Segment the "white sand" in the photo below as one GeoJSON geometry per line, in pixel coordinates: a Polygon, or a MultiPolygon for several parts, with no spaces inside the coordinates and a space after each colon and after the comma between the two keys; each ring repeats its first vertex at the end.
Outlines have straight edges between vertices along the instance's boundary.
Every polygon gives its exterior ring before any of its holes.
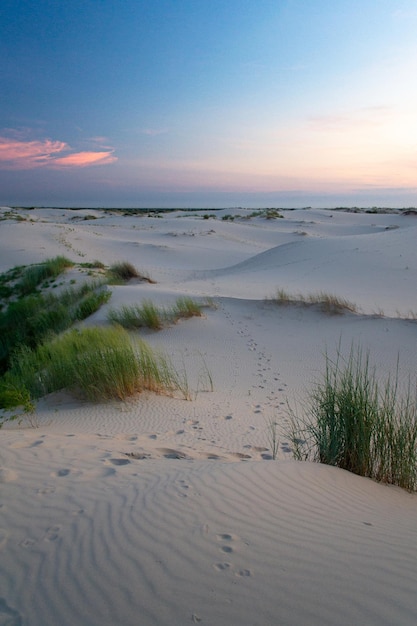
{"type": "Polygon", "coordinates": [[[416,321],[399,319],[417,308],[416,217],[393,214],[378,215],[312,210],[284,212],[284,219],[220,220],[223,213],[249,214],[244,210],[215,212],[217,219],[204,220],[198,214],[172,213],[157,217],[130,217],[90,210],[39,209],[19,212],[28,221],[0,220],[0,271],[63,254],[77,262],[128,260],[158,282],[115,287],[110,304],[95,314],[88,324],[105,324],[107,307],[151,298],[157,303],[173,303],[178,295],[214,298],[217,308],[157,333],[142,333],[151,345],[163,348],[179,366],[187,369],[193,401],[143,394],[125,403],[88,404],[60,392],[42,400],[37,406],[38,429],[12,423],[0,430],[0,626],[181,626],[192,622],[210,625],[415,625],[417,621],[417,496],[334,468],[293,461],[285,435],[281,433],[277,460],[272,462],[267,423],[272,419],[285,429],[288,405],[304,404],[310,386],[323,370],[323,352],[335,353],[339,342],[343,351],[360,342],[382,374],[394,371],[399,354],[402,380],[415,375],[417,362],[416,321]],[[264,300],[279,288],[305,293],[323,290],[356,302],[360,313],[329,317],[314,308],[282,307],[264,300]],[[215,391],[207,391],[206,366],[211,372],[215,391]]]}

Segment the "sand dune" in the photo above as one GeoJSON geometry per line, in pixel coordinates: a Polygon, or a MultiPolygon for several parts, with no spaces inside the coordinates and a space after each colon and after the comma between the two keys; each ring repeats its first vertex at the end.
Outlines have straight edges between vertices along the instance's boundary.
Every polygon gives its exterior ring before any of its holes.
{"type": "Polygon", "coordinates": [[[416,495],[329,467],[293,461],[285,430],[289,405],[302,407],[313,382],[323,370],[323,352],[348,351],[353,342],[367,349],[382,375],[394,370],[399,354],[401,379],[416,375],[416,323],[397,316],[416,309],[415,217],[396,214],[368,214],[311,210],[284,212],[284,219],[248,218],[244,209],[216,212],[216,220],[180,212],[156,217],[123,216],[95,210],[37,209],[18,212],[26,221],[9,218],[0,222],[0,270],[62,254],[77,262],[128,260],[157,280],[156,284],[138,283],[114,287],[111,301],[85,323],[106,324],[107,308],[151,298],[159,304],[171,304],[179,294],[214,298],[216,307],[204,309],[204,315],[143,336],[152,346],[164,349],[178,367],[187,369],[192,401],[144,393],[126,402],[90,404],[61,391],[41,400],[36,409],[38,428],[12,422],[0,430],[0,626],[182,625],[196,623],[215,625],[414,625],[417,619],[416,495]],[[279,288],[306,293],[324,289],[356,302],[360,312],[327,317],[317,307],[281,306],[264,299],[279,288]],[[279,423],[280,439],[275,462],[268,436],[268,420],[279,423]],[[213,392],[204,377],[205,367],[212,373],[213,392]],[[225,213],[238,213],[234,222],[220,220],[225,213]],[[375,316],[375,309],[382,309],[387,316],[375,316]]]}

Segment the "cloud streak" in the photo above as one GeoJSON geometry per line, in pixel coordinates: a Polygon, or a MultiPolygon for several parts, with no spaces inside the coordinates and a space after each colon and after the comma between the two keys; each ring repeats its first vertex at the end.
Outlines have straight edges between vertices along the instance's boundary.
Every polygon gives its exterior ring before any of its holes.
{"type": "Polygon", "coordinates": [[[113,153],[113,148],[99,151],[73,151],[67,143],[60,141],[54,141],[49,139],[28,141],[0,136],[0,169],[7,170],[26,170],[38,168],[60,169],[81,168],[112,163],[118,160],[113,153]]]}

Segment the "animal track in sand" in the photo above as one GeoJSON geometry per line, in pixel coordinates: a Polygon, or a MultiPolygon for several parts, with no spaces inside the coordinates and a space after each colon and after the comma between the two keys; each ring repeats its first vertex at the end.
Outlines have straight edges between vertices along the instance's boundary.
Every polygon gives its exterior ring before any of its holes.
{"type": "Polygon", "coordinates": [[[54,525],[56,526],[52,526],[47,529],[46,534],[44,538],[45,541],[54,541],[58,539],[61,528],[59,525],[54,525]]]}
{"type": "Polygon", "coordinates": [[[63,468],[56,471],[57,472],[52,472],[50,475],[53,477],[65,477],[69,475],[71,470],[66,468],[63,468]]]}
{"type": "MultiPolygon", "coordinates": [[[[231,555],[235,553],[235,545],[239,547],[242,543],[247,545],[247,543],[242,541],[237,535],[225,532],[226,533],[218,533],[215,537],[219,545],[220,552],[231,555]]],[[[224,562],[218,562],[213,564],[214,569],[219,572],[225,572],[232,571],[236,577],[249,577],[253,574],[249,568],[240,568],[234,569],[233,563],[228,561],[224,562]]]]}

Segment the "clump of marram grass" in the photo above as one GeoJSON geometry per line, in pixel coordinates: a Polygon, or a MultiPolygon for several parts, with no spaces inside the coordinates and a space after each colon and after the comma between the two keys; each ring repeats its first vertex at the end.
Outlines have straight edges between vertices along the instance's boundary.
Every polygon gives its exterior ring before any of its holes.
{"type": "Polygon", "coordinates": [[[20,281],[16,284],[16,288],[20,295],[25,296],[34,293],[40,285],[45,284],[46,281],[53,280],[58,276],[66,269],[74,265],[75,264],[64,256],[57,256],[42,263],[29,266],[26,268],[20,281]]]}
{"type": "Polygon", "coordinates": [[[417,412],[416,395],[409,384],[404,394],[400,393],[398,366],[395,376],[389,378],[381,385],[378,380],[375,369],[370,366],[368,353],[365,357],[359,347],[355,352],[352,348],[348,358],[344,360],[339,351],[335,362],[325,355],[325,373],[322,381],[316,384],[311,394],[308,413],[301,418],[291,412],[290,437],[295,458],[305,460],[309,459],[342,468],[359,475],[399,486],[412,491],[417,489],[417,412]]]}
{"type": "Polygon", "coordinates": [[[140,272],[130,263],[126,261],[122,261],[111,265],[108,271],[108,276],[110,281],[114,283],[126,282],[130,280],[135,278],[140,279],[149,283],[156,283],[150,277],[147,273],[140,272]]]}
{"type": "Polygon", "coordinates": [[[110,298],[111,292],[103,288],[102,282],[87,282],[76,288],[72,287],[57,294],[50,293],[30,295],[10,303],[6,310],[0,312],[0,372],[6,371],[12,354],[21,344],[33,348],[34,348],[52,334],[56,334],[68,329],[71,325],[88,317],[110,298]]]}
{"type": "Polygon", "coordinates": [[[310,294],[308,296],[308,303],[319,306],[321,310],[329,314],[341,314],[345,312],[357,312],[357,305],[339,296],[321,291],[321,292],[310,294]]]}
{"type": "Polygon", "coordinates": [[[166,324],[176,323],[180,318],[188,318],[202,315],[202,305],[191,298],[187,297],[179,297],[171,308],[166,308],[158,307],[150,300],[145,300],[140,304],[128,305],[124,305],[117,309],[110,309],[108,313],[108,319],[111,323],[120,325],[128,329],[149,328],[155,330],[161,329],[166,324]]]}
{"type": "Polygon", "coordinates": [[[302,294],[290,293],[280,287],[271,299],[272,301],[281,306],[286,306],[292,304],[300,304],[304,306],[317,306],[324,312],[331,315],[340,314],[347,312],[357,312],[357,305],[337,295],[321,291],[304,295],[302,294]]]}
{"type": "Polygon", "coordinates": [[[81,392],[90,400],[97,401],[113,399],[124,399],[133,394],[146,390],[162,393],[170,393],[183,387],[184,381],[164,355],[153,350],[142,340],[132,341],[127,332],[119,326],[108,328],[85,328],[81,330],[72,330],[44,343],[32,350],[23,346],[15,353],[11,367],[0,383],[0,406],[6,394],[10,407],[10,389],[15,390],[16,398],[29,396],[31,400],[37,399],[49,393],[63,389],[81,392]]]}
{"type": "Polygon", "coordinates": [[[173,317],[175,321],[181,318],[201,317],[202,313],[202,306],[196,301],[191,298],[186,296],[182,296],[177,298],[175,303],[171,311],[172,318],[173,317]]]}
{"type": "Polygon", "coordinates": [[[165,311],[157,308],[151,300],[144,300],[141,304],[129,305],[123,305],[118,309],[110,309],[107,316],[108,320],[114,324],[118,324],[127,329],[149,328],[154,330],[158,330],[162,328],[165,320],[165,311]]]}

